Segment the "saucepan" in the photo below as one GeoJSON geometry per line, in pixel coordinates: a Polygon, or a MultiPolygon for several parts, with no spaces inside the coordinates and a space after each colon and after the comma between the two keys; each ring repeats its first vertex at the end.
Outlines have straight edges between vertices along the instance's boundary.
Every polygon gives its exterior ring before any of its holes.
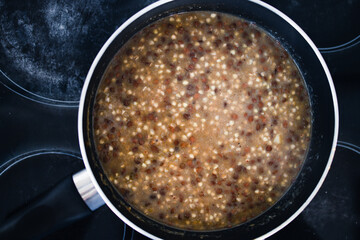
{"type": "Polygon", "coordinates": [[[329,170],[334,155],[338,134],[338,127],[339,121],[337,99],[331,75],[322,56],[314,44],[301,28],[288,17],[278,10],[266,3],[256,0],[243,1],[225,0],[221,1],[213,0],[187,0],[181,1],[161,0],[146,7],[131,17],[114,32],[100,50],[92,64],[85,81],[81,96],[78,117],[78,133],[81,152],[86,169],[73,176],[73,180],[65,180],[57,185],[63,190],[49,193],[44,197],[21,212],[14,215],[0,230],[4,233],[14,231],[27,223],[32,224],[31,217],[37,214],[36,209],[40,209],[45,204],[50,211],[42,211],[48,220],[43,222],[41,227],[29,229],[41,231],[55,229],[59,222],[63,224],[84,216],[104,203],[123,221],[137,231],[150,238],[157,239],[172,239],[181,238],[192,239],[203,238],[216,239],[220,238],[229,239],[242,239],[265,238],[280,230],[300,214],[313,198],[322,184],[329,170]],[[163,224],[153,220],[135,209],[128,203],[123,198],[108,180],[100,162],[95,148],[93,126],[93,110],[97,89],[108,64],[121,47],[125,43],[139,30],[163,17],[176,13],[201,10],[199,11],[215,11],[235,15],[254,23],[267,31],[285,47],[298,66],[304,78],[310,97],[312,120],[312,132],[309,149],[301,170],[286,194],[270,208],[259,216],[249,221],[232,228],[202,231],[185,230],[163,224]],[[77,190],[85,202],[79,201],[77,190]],[[59,211],[63,214],[56,214],[54,209],[59,211]]]}

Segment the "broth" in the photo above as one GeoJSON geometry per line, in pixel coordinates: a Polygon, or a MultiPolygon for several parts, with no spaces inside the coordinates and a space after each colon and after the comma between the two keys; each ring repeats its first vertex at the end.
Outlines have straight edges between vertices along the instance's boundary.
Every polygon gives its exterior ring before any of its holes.
{"type": "Polygon", "coordinates": [[[296,177],[305,158],[311,135],[311,119],[309,98],[300,72],[292,59],[282,46],[263,30],[244,20],[230,15],[214,12],[199,11],[178,14],[166,17],[146,27],[132,37],[119,51],[109,65],[98,90],[94,110],[94,125],[95,141],[99,157],[110,181],[131,205],[152,219],[175,227],[197,230],[219,229],[237,225],[259,215],[271,206],[284,194],[296,177]]]}

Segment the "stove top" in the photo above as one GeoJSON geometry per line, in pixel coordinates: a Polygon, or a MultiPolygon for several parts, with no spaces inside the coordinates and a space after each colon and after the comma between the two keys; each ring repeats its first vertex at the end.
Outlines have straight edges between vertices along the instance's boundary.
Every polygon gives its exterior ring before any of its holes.
{"type": "MultiPolygon", "coordinates": [[[[10,1],[0,0],[0,134],[4,137],[0,146],[0,199],[1,206],[0,223],[12,211],[53,186],[59,180],[83,168],[77,137],[77,112],[81,89],[87,72],[93,60],[105,41],[127,18],[154,1],[150,0],[130,1],[110,1],[100,0],[86,1],[52,0],[10,1]]],[[[331,169],[322,187],[311,203],[296,219],[269,239],[360,239],[360,176],[358,172],[360,168],[360,114],[358,110],[360,106],[360,67],[360,21],[358,13],[360,6],[360,0],[337,1],[339,0],[303,1],[270,0],[266,1],[285,13],[302,27],[319,48],[325,59],[331,72],[338,96],[340,115],[340,129],[338,146],[331,169]]],[[[103,206],[89,217],[56,232],[44,239],[63,239],[67,238],[86,239],[147,239],[126,225],[111,212],[107,207],[103,206]]]]}

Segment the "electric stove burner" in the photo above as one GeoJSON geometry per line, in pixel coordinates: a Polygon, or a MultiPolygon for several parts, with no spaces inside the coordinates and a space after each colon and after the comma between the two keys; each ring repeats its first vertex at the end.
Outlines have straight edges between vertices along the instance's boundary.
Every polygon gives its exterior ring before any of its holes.
{"type": "Polygon", "coordinates": [[[287,239],[289,235],[293,239],[360,239],[360,210],[359,206],[360,198],[360,177],[359,173],[360,165],[360,147],[346,142],[339,141],[336,153],[330,170],[321,188],[315,197],[304,211],[291,223],[281,231],[269,239],[287,239]]]}
{"type": "Polygon", "coordinates": [[[0,166],[0,189],[4,189],[5,194],[0,194],[0,206],[6,206],[0,213],[0,222],[10,213],[30,200],[51,187],[56,183],[66,176],[76,172],[84,167],[83,166],[80,156],[66,152],[42,150],[40,151],[35,151],[18,156],[6,162],[0,166]]]}
{"type": "Polygon", "coordinates": [[[98,51],[115,29],[138,9],[130,9],[120,2],[116,3],[107,1],[58,1],[54,0],[46,1],[7,1],[6,4],[0,0],[0,56],[0,69],[1,81],[14,91],[28,98],[38,101],[55,104],[77,104],[86,74],[98,51]]]}
{"type": "Polygon", "coordinates": [[[332,0],[303,1],[295,0],[290,1],[286,0],[267,0],[268,3],[282,11],[287,15],[291,17],[295,22],[299,24],[315,43],[321,51],[338,51],[357,44],[360,42],[360,23],[360,15],[358,14],[360,7],[360,0],[350,0],[346,1],[332,0]]]}
{"type": "MultiPolygon", "coordinates": [[[[80,156],[72,153],[57,151],[46,151],[36,151],[25,154],[8,161],[0,167],[0,187],[6,194],[0,194],[0,206],[6,206],[0,213],[0,223],[5,219],[7,215],[28,202],[34,198],[52,187],[58,182],[65,177],[69,177],[84,167],[80,156]]],[[[132,235],[132,229],[128,227],[120,220],[106,207],[102,207],[93,213],[91,216],[53,233],[45,238],[50,240],[59,239],[107,239],[107,236],[116,236],[116,239],[130,239],[132,235]],[[111,225],[107,224],[109,222],[113,223],[111,225]]]]}

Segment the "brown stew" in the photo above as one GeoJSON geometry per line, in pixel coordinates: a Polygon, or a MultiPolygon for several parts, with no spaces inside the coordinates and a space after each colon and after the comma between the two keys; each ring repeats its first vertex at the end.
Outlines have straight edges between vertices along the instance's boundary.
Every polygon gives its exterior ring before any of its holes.
{"type": "Polygon", "coordinates": [[[308,148],[311,132],[311,119],[309,99],[301,74],[291,58],[282,46],[265,32],[253,24],[234,16],[213,12],[199,12],[181,13],[166,17],[145,28],[132,37],[120,50],[109,65],[97,92],[94,122],[95,140],[98,154],[108,178],[130,204],[149,217],[166,224],[177,227],[196,230],[230,227],[246,221],[260,214],[271,206],[285,193],[300,170],[308,148]]]}

